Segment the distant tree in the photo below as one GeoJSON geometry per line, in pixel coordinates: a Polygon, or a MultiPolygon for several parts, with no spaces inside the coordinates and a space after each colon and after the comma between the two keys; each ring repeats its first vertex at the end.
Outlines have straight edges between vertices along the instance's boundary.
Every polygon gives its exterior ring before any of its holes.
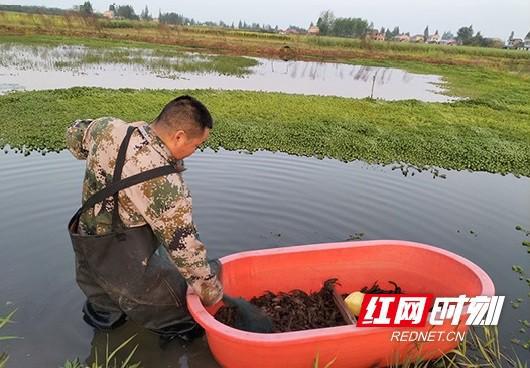
{"type": "Polygon", "coordinates": [[[238,29],[242,29],[243,27],[242,21],[240,20],[239,19],[238,28],[238,29]]]}
{"type": "Polygon", "coordinates": [[[429,37],[429,28],[427,25],[424,31],[424,40],[427,41],[429,37]]]}
{"type": "Polygon", "coordinates": [[[467,45],[471,43],[472,41],[474,31],[473,30],[472,25],[468,26],[470,27],[461,27],[457,32],[457,40],[458,40],[463,43],[461,44],[467,45]]]}
{"type": "Polygon", "coordinates": [[[310,27],[314,27],[314,23],[312,21],[310,24],[310,27]]]}
{"type": "Polygon", "coordinates": [[[514,31],[512,31],[508,39],[510,41],[512,41],[514,37],[514,31]]]}
{"type": "Polygon", "coordinates": [[[481,33],[479,30],[471,39],[469,43],[470,45],[477,46],[485,46],[485,40],[481,34],[481,33]]]}
{"type": "Polygon", "coordinates": [[[152,18],[149,12],[147,5],[146,5],[144,10],[142,11],[140,16],[142,20],[152,20],[152,18]]]}
{"type": "Polygon", "coordinates": [[[455,38],[453,34],[451,33],[453,32],[447,31],[443,33],[441,39],[444,40],[450,40],[455,38]]]}
{"type": "MultiPolygon", "coordinates": [[[[182,15],[172,12],[169,13],[164,13],[159,16],[159,21],[160,23],[177,25],[191,25],[195,24],[195,20],[187,18],[182,15]]],[[[213,25],[215,26],[216,24],[212,22],[206,22],[203,24],[208,25],[213,25]]]]}
{"type": "Polygon", "coordinates": [[[393,37],[393,32],[390,31],[390,29],[387,29],[385,33],[385,40],[389,40],[393,38],[394,36],[393,37]]]}
{"type": "Polygon", "coordinates": [[[379,32],[379,33],[384,34],[385,32],[385,28],[383,27],[382,26],[379,32]]]}
{"type": "Polygon", "coordinates": [[[85,4],[80,5],[79,8],[79,12],[84,15],[92,15],[93,13],[93,8],[91,3],[89,2],[91,1],[87,1],[83,3],[85,4]]]}
{"type": "Polygon", "coordinates": [[[392,37],[394,37],[400,34],[400,31],[399,26],[397,26],[393,29],[392,33],[392,37]]]}
{"type": "MultiPolygon", "coordinates": [[[[56,8],[51,8],[43,6],[35,6],[13,5],[0,5],[0,11],[10,11],[26,13],[33,14],[40,14],[61,15],[69,14],[69,10],[56,8]]],[[[77,11],[79,11],[80,5],[74,5],[74,8],[77,8],[77,11]]]]}
{"type": "Polygon", "coordinates": [[[137,20],[139,19],[138,15],[135,14],[134,8],[130,5],[120,5],[115,8],[115,10],[116,16],[121,17],[126,19],[137,20]]]}
{"type": "Polygon", "coordinates": [[[366,34],[369,28],[367,21],[360,18],[336,18],[334,24],[332,31],[330,34],[341,37],[352,37],[359,38],[366,34]]]}
{"type": "Polygon", "coordinates": [[[116,4],[114,3],[112,4],[110,4],[108,10],[113,12],[114,14],[116,11],[116,4]]]}
{"type": "Polygon", "coordinates": [[[335,17],[332,11],[328,10],[323,12],[322,12],[319,18],[318,17],[317,26],[319,27],[320,31],[321,34],[326,35],[330,34],[333,29],[335,21],[335,17]]]}

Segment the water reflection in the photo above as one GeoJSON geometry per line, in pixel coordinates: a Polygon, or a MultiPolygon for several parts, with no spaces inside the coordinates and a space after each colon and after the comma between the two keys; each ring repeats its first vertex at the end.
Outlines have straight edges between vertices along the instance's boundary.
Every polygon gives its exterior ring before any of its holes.
{"type": "Polygon", "coordinates": [[[452,101],[450,97],[443,95],[442,80],[438,76],[413,74],[399,69],[323,62],[290,61],[256,58],[257,65],[245,67],[229,66],[227,61],[220,56],[179,53],[169,54],[154,50],[114,48],[106,49],[93,49],[81,46],[41,47],[28,47],[8,44],[0,46],[0,93],[21,89],[32,90],[67,88],[77,86],[87,86],[117,88],[138,88],[197,89],[211,88],[229,90],[263,91],[360,98],[370,97],[391,100],[414,99],[433,102],[452,101]]]}

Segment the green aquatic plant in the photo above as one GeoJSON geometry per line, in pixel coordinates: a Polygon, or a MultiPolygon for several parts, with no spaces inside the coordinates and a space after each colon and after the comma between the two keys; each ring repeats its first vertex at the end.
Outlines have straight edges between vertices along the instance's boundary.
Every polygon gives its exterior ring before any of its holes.
{"type": "Polygon", "coordinates": [[[119,345],[118,347],[111,351],[109,347],[110,343],[108,333],[107,336],[107,340],[105,352],[105,355],[102,362],[100,360],[97,349],[95,353],[94,361],[88,365],[82,364],[78,358],[72,361],[68,360],[62,368],[141,368],[141,363],[139,362],[131,363],[132,359],[139,345],[134,346],[123,361],[118,361],[116,357],[118,353],[126,348],[136,336],[135,334],[119,345]]]}
{"type": "MultiPolygon", "coordinates": [[[[12,310],[7,316],[1,317],[0,318],[0,330],[5,327],[8,323],[12,323],[13,322],[12,318],[16,311],[17,310],[12,310]]],[[[4,352],[0,352],[0,368],[2,368],[6,367],[7,362],[9,358],[8,354],[4,352]]],[[[0,335],[0,341],[3,341],[17,339],[20,337],[12,336],[4,336],[0,335]]]]}
{"type": "Polygon", "coordinates": [[[0,146],[8,145],[21,152],[36,150],[44,152],[57,151],[65,148],[64,134],[68,125],[77,118],[108,116],[116,116],[128,121],[140,120],[151,121],[169,100],[180,94],[189,93],[201,100],[210,108],[216,122],[207,146],[214,149],[280,151],[292,154],[319,157],[329,157],[345,161],[360,159],[372,163],[388,164],[403,161],[421,168],[426,165],[450,169],[464,169],[530,176],[530,108],[516,103],[507,108],[498,109],[474,100],[443,104],[412,101],[380,101],[256,92],[202,90],[146,90],[86,88],[72,88],[63,90],[16,92],[0,96],[0,146]],[[525,109],[529,109],[529,114],[521,112],[525,109]]]}
{"type": "MultiPolygon", "coordinates": [[[[509,301],[513,309],[518,309],[522,306],[521,310],[528,309],[528,304],[530,301],[530,275],[526,271],[524,267],[520,265],[512,265],[512,271],[516,273],[519,281],[524,281],[528,287],[527,298],[521,297],[517,297],[509,301]]],[[[518,319],[519,324],[518,337],[514,337],[510,340],[514,345],[518,345],[524,349],[530,351],[530,322],[526,319],[518,319]]],[[[521,232],[525,238],[530,237],[530,231],[520,225],[516,225],[515,230],[521,232]]],[[[527,240],[523,240],[522,245],[527,248],[527,253],[530,253],[530,242],[527,240]]]]}

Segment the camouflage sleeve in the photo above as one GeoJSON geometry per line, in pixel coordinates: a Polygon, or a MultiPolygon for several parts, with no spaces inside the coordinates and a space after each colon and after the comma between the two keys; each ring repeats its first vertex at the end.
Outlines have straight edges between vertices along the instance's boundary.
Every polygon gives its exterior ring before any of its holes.
{"type": "Polygon", "coordinates": [[[174,174],[164,177],[156,178],[124,190],[125,194],[150,226],[161,243],[165,246],[178,269],[189,285],[207,306],[215,304],[221,299],[223,292],[222,286],[215,274],[213,274],[207,261],[206,249],[203,243],[198,239],[192,219],[192,201],[189,193],[179,174],[174,174]]]}
{"type": "Polygon", "coordinates": [[[87,132],[93,120],[89,119],[75,120],[67,130],[66,135],[66,143],[69,150],[77,159],[81,160],[85,160],[88,155],[86,137],[88,136],[87,132]]]}

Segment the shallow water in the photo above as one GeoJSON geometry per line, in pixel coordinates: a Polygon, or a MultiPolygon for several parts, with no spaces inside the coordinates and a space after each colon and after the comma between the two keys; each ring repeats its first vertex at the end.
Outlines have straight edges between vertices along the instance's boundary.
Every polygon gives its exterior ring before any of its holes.
{"type": "MultiPolygon", "coordinates": [[[[518,297],[526,298],[529,289],[510,268],[516,263],[529,269],[529,256],[521,245],[524,235],[514,229],[517,224],[530,229],[530,178],[441,170],[446,180],[425,172],[405,177],[390,166],[369,165],[362,162],[345,163],[329,159],[321,160],[270,152],[244,153],[205,150],[189,158],[184,176],[193,194],[195,221],[212,258],[244,250],[338,241],[358,236],[364,239],[402,239],[432,244],[459,254],[480,265],[494,281],[498,295],[507,295],[500,323],[504,344],[508,346],[510,337],[522,338],[517,320],[527,318],[523,307],[516,310],[510,307],[509,301],[518,297]]],[[[75,285],[73,255],[66,230],[66,223],[79,204],[84,162],[74,160],[68,152],[43,156],[34,153],[27,157],[10,152],[0,155],[0,204],[0,316],[17,307],[15,323],[2,330],[2,334],[22,336],[22,340],[3,342],[1,349],[11,353],[9,367],[57,367],[67,359],[78,356],[83,360],[89,356],[92,344],[98,346],[100,356],[106,346],[106,334],[95,334],[81,319],[82,294],[75,285]]],[[[156,337],[131,324],[127,324],[110,334],[110,344],[115,346],[134,334],[138,334],[134,341],[141,346],[134,357],[148,367],[217,367],[204,341],[197,341],[185,349],[174,342],[161,351],[156,337]]]]}
{"type": "Polygon", "coordinates": [[[113,59],[112,52],[119,52],[120,49],[106,49],[107,57],[98,54],[97,50],[79,46],[37,47],[9,45],[0,45],[0,94],[15,90],[36,90],[66,88],[77,86],[84,86],[114,88],[185,89],[212,89],[278,92],[360,98],[370,97],[388,100],[398,100],[413,99],[432,102],[441,102],[452,101],[450,97],[443,95],[442,81],[439,76],[414,74],[399,69],[345,64],[298,61],[286,61],[258,58],[259,64],[247,69],[248,75],[224,75],[212,70],[208,72],[186,71],[185,65],[207,61],[208,56],[188,53],[172,57],[154,55],[152,50],[131,49],[130,53],[119,57],[120,62],[108,62],[113,59]]]}

